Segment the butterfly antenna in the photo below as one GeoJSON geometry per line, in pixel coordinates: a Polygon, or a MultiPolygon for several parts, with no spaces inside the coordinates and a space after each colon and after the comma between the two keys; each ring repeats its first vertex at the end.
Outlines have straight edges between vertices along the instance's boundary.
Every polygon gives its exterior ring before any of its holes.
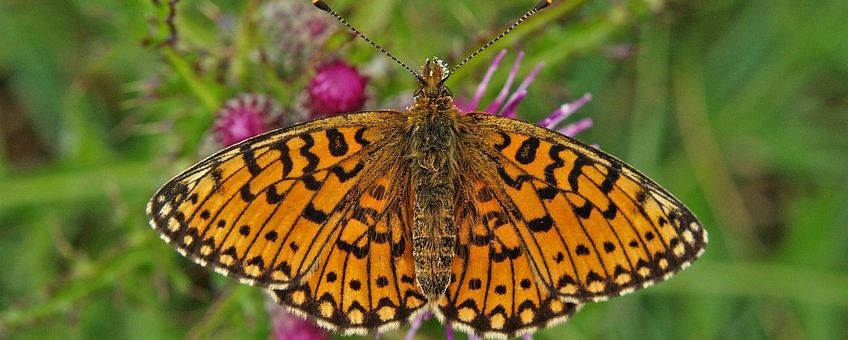
{"type": "Polygon", "coordinates": [[[515,22],[498,36],[491,40],[467,57],[461,62],[452,68],[450,74],[453,73],[470,60],[495,43],[501,39],[517,27],[527,19],[548,6],[552,3],[552,0],[542,0],[533,7],[533,8],[523,15],[515,22]]]}
{"type": "Polygon", "coordinates": [[[354,33],[384,54],[403,67],[412,74],[423,84],[424,82],[420,75],[407,65],[380,46],[371,40],[351,25],[343,18],[329,7],[329,5],[322,0],[312,0],[313,5],[325,12],[329,13],[341,23],[354,33]]]}

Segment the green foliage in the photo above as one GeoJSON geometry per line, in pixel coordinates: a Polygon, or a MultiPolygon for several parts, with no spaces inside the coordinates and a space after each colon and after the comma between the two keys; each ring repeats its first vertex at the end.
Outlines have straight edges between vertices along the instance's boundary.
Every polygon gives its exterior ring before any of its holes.
{"type": "MultiPolygon", "coordinates": [[[[538,339],[627,338],[787,338],[834,339],[848,335],[848,186],[848,63],[846,1],[734,0],[713,1],[561,0],[463,68],[450,82],[455,94],[470,94],[497,49],[526,50],[525,72],[542,60],[547,64],[520,111],[524,119],[538,120],[558,105],[590,92],[596,98],[577,115],[594,118],[595,126],[579,137],[625,159],[667,187],[700,216],[712,240],[705,257],[667,283],[607,302],[588,305],[565,325],[539,332],[538,339]]],[[[4,0],[0,2],[0,300],[0,338],[95,338],[268,337],[269,323],[262,291],[233,283],[182,258],[145,225],[144,204],[158,185],[198,159],[215,112],[227,99],[246,91],[263,91],[292,104],[304,79],[287,79],[266,63],[256,62],[255,48],[264,42],[254,23],[260,1],[184,0],[178,6],[179,44],[165,47],[167,7],[147,0],[4,0]]],[[[535,3],[531,0],[369,1],[329,0],[350,22],[413,67],[434,54],[457,62],[535,3]]],[[[361,41],[338,32],[326,46],[363,67],[370,63],[386,70],[371,79],[375,98],[388,98],[413,89],[413,79],[361,41]]],[[[430,321],[420,336],[441,337],[441,327],[430,321]]]]}

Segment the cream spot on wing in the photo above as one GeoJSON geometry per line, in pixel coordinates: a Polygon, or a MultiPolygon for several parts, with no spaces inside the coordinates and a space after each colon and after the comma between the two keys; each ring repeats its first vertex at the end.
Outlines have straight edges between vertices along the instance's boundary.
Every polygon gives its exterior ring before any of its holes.
{"type": "Polygon", "coordinates": [[[219,261],[222,264],[226,266],[231,266],[234,262],[234,258],[230,255],[228,255],[224,254],[226,255],[221,255],[219,261]]]}
{"type": "Polygon", "coordinates": [[[615,283],[619,285],[624,285],[630,282],[631,281],[631,277],[630,274],[624,273],[622,273],[614,279],[615,283]]]}
{"type": "Polygon", "coordinates": [[[578,287],[576,285],[572,284],[567,284],[560,288],[559,287],[559,292],[563,294],[574,294],[578,291],[578,287]]]}
{"type": "Polygon", "coordinates": [[[505,321],[505,317],[501,314],[495,314],[490,317],[490,325],[492,329],[501,329],[504,327],[505,321]]]}
{"type": "Polygon", "coordinates": [[[245,267],[245,273],[250,276],[257,277],[261,275],[261,271],[258,265],[250,265],[245,267]]]}
{"type": "Polygon", "coordinates": [[[353,310],[348,313],[349,320],[350,320],[352,324],[358,325],[363,323],[364,319],[364,314],[359,310],[353,310]]]}
{"type": "Polygon", "coordinates": [[[281,271],[279,270],[274,270],[271,275],[272,279],[276,281],[288,281],[290,278],[281,271]]]}
{"type": "Polygon", "coordinates": [[[458,312],[458,317],[461,321],[468,322],[472,321],[476,316],[477,313],[472,309],[467,307],[459,309],[458,312]]]}
{"type": "Polygon", "coordinates": [[[172,216],[168,221],[168,230],[172,232],[175,232],[179,230],[180,226],[179,222],[174,218],[172,216]]]}
{"type": "Polygon", "coordinates": [[[534,319],[535,315],[535,313],[532,309],[528,308],[526,308],[521,312],[519,316],[523,324],[527,324],[531,323],[534,319]]]}
{"type": "Polygon", "coordinates": [[[328,301],[325,301],[320,304],[319,309],[320,312],[322,316],[326,318],[330,318],[332,317],[334,312],[334,308],[332,304],[328,301]]]}
{"type": "Polygon", "coordinates": [[[549,303],[549,307],[553,313],[558,313],[562,312],[565,306],[565,304],[561,301],[557,300],[553,300],[549,303]]]}
{"type": "Polygon", "coordinates": [[[164,217],[168,215],[171,211],[172,209],[172,205],[169,203],[165,203],[160,210],[160,214],[159,212],[160,217],[164,217]]]}
{"type": "Polygon", "coordinates": [[[682,235],[684,239],[687,243],[692,244],[694,243],[694,238],[693,233],[689,230],[684,230],[682,233],[682,235]]]}
{"type": "Polygon", "coordinates": [[[684,255],[685,251],[685,247],[680,243],[678,243],[672,250],[674,255],[675,255],[679,257],[684,255]]]}
{"type": "Polygon", "coordinates": [[[604,290],[605,286],[603,283],[595,281],[591,283],[587,286],[587,290],[594,293],[600,292],[604,290]]]}
{"type": "Polygon", "coordinates": [[[291,298],[292,303],[295,305],[301,305],[305,302],[306,298],[306,295],[304,291],[299,290],[292,293],[291,298]]]}
{"type": "Polygon", "coordinates": [[[386,321],[391,320],[394,318],[396,313],[395,308],[388,306],[382,306],[378,311],[378,315],[381,321],[386,321]]]}

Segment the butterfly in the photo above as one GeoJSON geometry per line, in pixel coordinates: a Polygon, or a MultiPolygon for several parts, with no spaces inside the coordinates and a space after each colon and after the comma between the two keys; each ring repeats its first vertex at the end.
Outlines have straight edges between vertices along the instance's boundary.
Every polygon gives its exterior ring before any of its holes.
{"type": "Polygon", "coordinates": [[[444,84],[451,72],[441,60],[429,58],[415,75],[420,83],[412,106],[406,111],[368,111],[320,119],[262,134],[221,150],[173,178],[154,194],[146,208],[152,227],[184,256],[244,283],[266,289],[277,302],[329,329],[348,334],[387,331],[427,311],[458,329],[486,337],[503,338],[527,333],[564,321],[584,304],[621,295],[666,279],[692,263],[704,251],[708,235],[691,211],[660,186],[617,158],[561,134],[521,121],[481,112],[461,113],[454,104],[451,92],[444,84]]]}

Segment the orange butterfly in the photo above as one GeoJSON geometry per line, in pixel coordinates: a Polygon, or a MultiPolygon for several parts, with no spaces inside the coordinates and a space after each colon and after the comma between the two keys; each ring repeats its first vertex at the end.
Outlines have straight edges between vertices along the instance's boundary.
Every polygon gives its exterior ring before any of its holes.
{"type": "MultiPolygon", "coordinates": [[[[428,60],[416,76],[421,84],[408,111],[371,111],[320,119],[260,135],[227,148],[198,163],[164,185],[146,206],[152,227],[182,255],[250,285],[267,288],[278,302],[330,329],[353,335],[386,330],[428,310],[459,329],[490,338],[521,335],[564,320],[584,303],[603,300],[664,280],[688,265],[704,251],[706,232],[686,207],[658,185],[618,159],[568,137],[531,124],[486,113],[460,113],[444,83],[451,73],[439,59],[428,60]]],[[[545,0],[521,20],[546,6],[545,0]]],[[[322,1],[315,4],[336,16],[322,1]]]]}

